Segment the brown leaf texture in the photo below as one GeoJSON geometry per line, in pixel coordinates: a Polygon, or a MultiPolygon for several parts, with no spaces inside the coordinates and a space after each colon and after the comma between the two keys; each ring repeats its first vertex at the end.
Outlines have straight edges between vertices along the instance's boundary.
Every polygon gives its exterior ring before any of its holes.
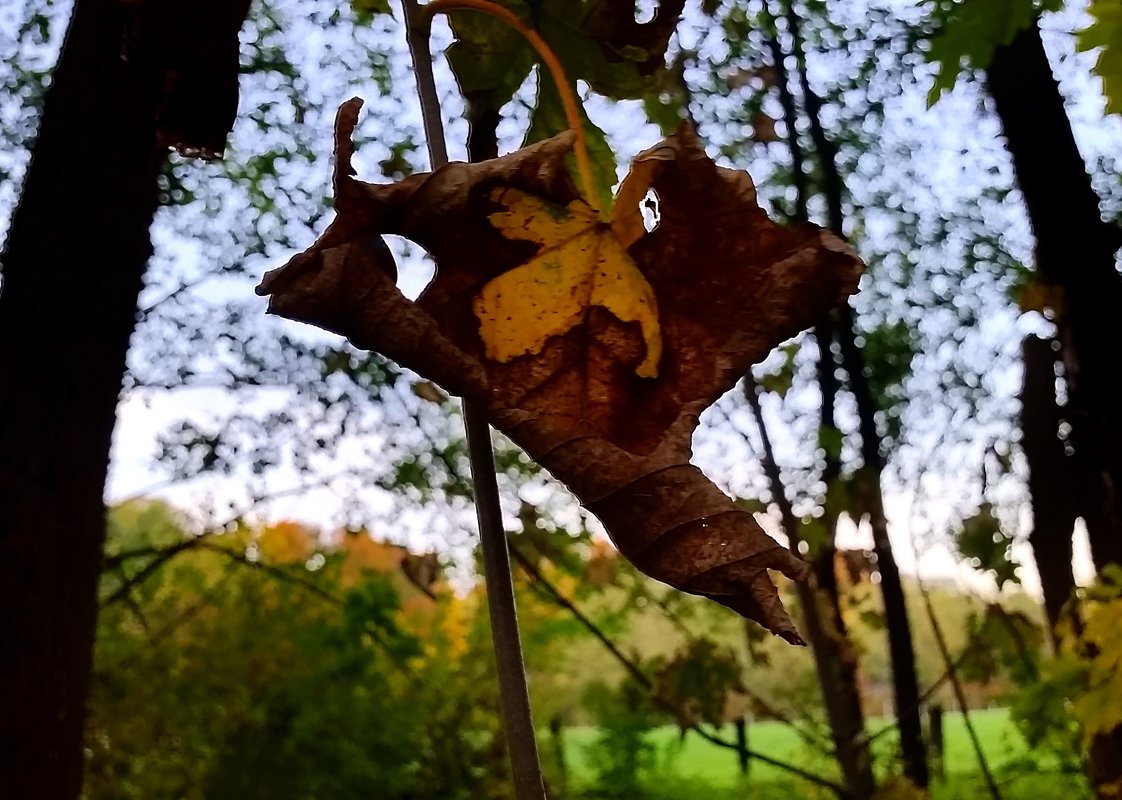
{"type": "Polygon", "coordinates": [[[772,222],[759,205],[748,173],[715,166],[688,125],[638,156],[620,189],[611,226],[656,294],[662,349],[657,377],[639,377],[634,369],[646,353],[642,330],[598,306],[589,306],[581,324],[550,338],[540,350],[502,363],[487,359],[473,303],[488,282],[533,258],[538,244],[506,239],[489,218],[504,209],[494,200],[495,190],[512,188],[561,207],[579,198],[562,162],[574,140],[566,133],[485,163],[452,163],[394,184],[372,185],[353,179],[350,137],[362,102],[356,99],[341,106],[336,128],[336,218],[313,247],[266,275],[257,293],[270,295],[270,312],[340,332],[358,346],[379,351],[451,391],[486,403],[491,422],[570,489],[602,522],[619,551],[646,574],[683,591],[709,597],[791,641],[802,643],[769,577],[769,569],[800,580],[807,564],[779,544],[688,460],[699,415],[776,345],[819,320],[855,290],[862,267],[854,252],[838,238],[816,226],[785,227],[772,222]],[[415,304],[395,289],[393,261],[379,238],[383,233],[404,235],[426,248],[438,264],[436,276],[415,304]],[[660,218],[652,232],[641,229],[639,204],[650,187],[658,195],[660,218]]]}

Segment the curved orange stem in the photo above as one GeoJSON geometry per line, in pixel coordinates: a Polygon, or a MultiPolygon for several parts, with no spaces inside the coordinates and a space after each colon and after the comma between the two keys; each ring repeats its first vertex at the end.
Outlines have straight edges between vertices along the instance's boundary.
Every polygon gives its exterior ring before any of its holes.
{"type": "Polygon", "coordinates": [[[567,123],[575,135],[574,149],[580,179],[584,187],[585,201],[596,210],[600,211],[593,181],[591,163],[577,101],[564,70],[557,56],[539,34],[508,9],[488,0],[434,0],[424,5],[418,24],[427,27],[435,14],[458,10],[473,10],[488,14],[504,22],[520,33],[535,50],[549,71],[561,98],[567,123]]]}

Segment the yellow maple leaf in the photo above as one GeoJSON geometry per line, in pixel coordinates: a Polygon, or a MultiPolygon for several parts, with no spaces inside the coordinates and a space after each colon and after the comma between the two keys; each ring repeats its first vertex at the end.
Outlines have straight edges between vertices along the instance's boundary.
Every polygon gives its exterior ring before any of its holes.
{"type": "Polygon", "coordinates": [[[521,355],[540,353],[550,337],[562,335],[582,323],[589,308],[598,305],[624,322],[638,322],[646,348],[645,356],[634,372],[642,378],[657,378],[662,346],[655,293],[625,248],[633,242],[634,214],[626,212],[609,224],[581,199],[561,206],[512,188],[493,189],[489,198],[508,209],[488,216],[490,223],[508,239],[534,242],[541,245],[534,258],[488,282],[473,302],[487,358],[506,363],[521,355]]]}

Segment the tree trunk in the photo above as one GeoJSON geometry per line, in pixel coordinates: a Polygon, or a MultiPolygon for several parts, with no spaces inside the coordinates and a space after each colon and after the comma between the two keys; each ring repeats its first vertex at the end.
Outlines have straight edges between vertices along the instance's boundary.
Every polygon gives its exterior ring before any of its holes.
{"type": "Polygon", "coordinates": [[[1061,610],[1074,593],[1075,583],[1072,568],[1073,547],[1072,540],[1074,525],[1079,513],[1077,498],[1084,475],[1076,476],[1077,461],[1067,454],[1059,435],[1061,412],[1056,403],[1055,386],[1056,354],[1050,341],[1030,335],[1022,343],[1024,373],[1021,400],[1022,449],[1028,463],[1033,520],[1029,541],[1033,549],[1040,576],[1049,631],[1055,643],[1056,627],[1061,617],[1061,610]]]}
{"type": "MultiPolygon", "coordinates": [[[[1036,266],[1043,278],[1061,287],[1065,298],[1059,321],[1069,399],[1064,416],[1072,428],[1069,440],[1086,480],[1080,510],[1086,523],[1096,567],[1122,563],[1122,407],[1115,389],[1118,355],[1122,350],[1122,329],[1116,317],[1122,305],[1122,278],[1115,266],[1115,252],[1122,243],[1122,230],[1102,220],[1099,203],[1073,135],[1059,87],[1051,69],[1037,24],[1020,31],[1009,45],[997,48],[987,74],[987,85],[1003,130],[1036,241],[1036,266]]],[[[1098,797],[1109,797],[1122,782],[1122,727],[1094,738],[1090,750],[1090,776],[1098,797]]],[[[1041,567],[1042,578],[1054,565],[1046,564],[1041,567]]]]}
{"type": "Polygon", "coordinates": [[[25,184],[7,239],[0,304],[0,583],[0,782],[3,795],[24,800],[73,800],[81,792],[84,709],[92,658],[97,584],[104,531],[103,491],[116,409],[143,273],[151,252],[149,229],[158,201],[157,176],[165,160],[158,140],[205,150],[213,140],[214,120],[187,113],[201,99],[213,110],[216,96],[226,101],[215,119],[229,124],[229,82],[212,85],[210,71],[191,72],[197,54],[208,67],[229,62],[229,30],[221,25],[239,7],[243,15],[233,29],[233,73],[236,106],[237,31],[249,2],[219,3],[224,8],[204,26],[178,25],[160,42],[148,37],[157,19],[139,20],[139,5],[102,0],[77,0],[64,48],[49,91],[25,184]],[[161,46],[184,42],[183,30],[195,31],[206,43],[205,51],[161,46]]]}
{"type": "MultiPolygon", "coordinates": [[[[847,306],[836,315],[834,330],[841,347],[842,363],[849,376],[849,384],[858,408],[865,476],[865,510],[869,517],[878,562],[891,660],[895,709],[905,776],[917,786],[926,787],[929,781],[928,768],[922,726],[920,697],[910,625],[903,589],[888,533],[881,484],[883,468],[882,441],[875,421],[877,409],[866,379],[864,355],[856,343],[852,310],[847,306]]],[[[844,183],[837,165],[837,147],[826,133],[821,121],[822,100],[810,85],[800,30],[801,21],[793,3],[787,2],[784,17],[794,44],[793,48],[812,141],[821,167],[822,187],[830,229],[844,239],[843,199],[844,183]]]]}
{"type": "Polygon", "coordinates": [[[894,708],[900,735],[900,744],[905,776],[920,788],[929,784],[927,754],[922,728],[922,710],[909,617],[901,578],[889,536],[882,491],[883,467],[882,442],[876,423],[876,404],[868,385],[863,354],[856,342],[851,309],[842,308],[839,332],[843,360],[857,407],[864,465],[861,483],[863,509],[870,523],[883,600],[893,682],[894,708]]]}
{"type": "MultiPolygon", "coordinates": [[[[857,687],[857,661],[855,649],[834,622],[840,621],[840,614],[835,616],[836,600],[819,586],[816,569],[807,580],[795,583],[807,638],[811,647],[835,751],[849,800],[869,800],[875,793],[875,782],[860,696],[857,687]]],[[[785,493],[782,479],[763,417],[755,385],[750,371],[745,378],[745,395],[751,406],[761,438],[763,450],[763,466],[775,501],[781,513],[784,530],[793,548],[803,541],[799,522],[785,493]]]]}
{"type": "MultiPolygon", "coordinates": [[[[834,559],[836,526],[840,511],[830,501],[830,486],[841,476],[840,454],[828,452],[822,478],[828,488],[824,523],[828,536],[816,552],[809,553],[814,579],[810,585],[797,586],[835,748],[847,790],[853,798],[864,798],[876,793],[858,681],[858,658],[847,636],[840,605],[834,559]]],[[[776,73],[792,162],[792,177],[796,192],[794,217],[800,222],[807,223],[809,187],[804,154],[797,131],[798,112],[786,65],[787,55],[780,44],[775,19],[764,4],[772,34],[768,43],[776,73]]],[[[827,319],[814,329],[819,351],[817,378],[821,394],[820,430],[836,430],[835,409],[838,386],[834,353],[834,324],[827,319]]],[[[784,518],[784,526],[792,546],[800,541],[798,522],[785,495],[779,470],[772,452],[754,386],[747,386],[765,449],[764,467],[784,518]]],[[[799,20],[790,2],[784,7],[801,87],[808,106],[818,98],[808,91],[805,60],[799,33],[799,20]]]]}
{"type": "Polygon", "coordinates": [[[1058,84],[1051,70],[1037,25],[1021,30],[1010,45],[997,48],[987,74],[987,85],[1003,130],[1036,241],[1036,266],[1044,279],[1063,288],[1065,303],[1059,321],[1069,399],[1064,416],[1072,427],[1070,439],[1075,457],[1084,463],[1096,486],[1083,511],[1096,564],[1122,563],[1122,407],[1114,387],[1122,335],[1116,316],[1122,305],[1122,278],[1115,266],[1115,252],[1122,243],[1122,230],[1101,220],[1100,205],[1075,142],[1058,84]]]}

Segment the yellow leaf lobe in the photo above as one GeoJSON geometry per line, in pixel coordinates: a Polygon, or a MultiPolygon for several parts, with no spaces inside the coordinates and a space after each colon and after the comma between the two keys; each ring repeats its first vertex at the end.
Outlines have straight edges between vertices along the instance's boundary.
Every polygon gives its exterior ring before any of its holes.
{"type": "Polygon", "coordinates": [[[643,360],[634,370],[639,377],[657,378],[662,346],[655,293],[610,226],[603,223],[596,211],[579,199],[562,207],[513,188],[493,190],[489,198],[507,208],[488,217],[491,224],[507,239],[529,241],[542,246],[530,260],[487,282],[473,303],[487,357],[505,363],[523,355],[539,353],[551,337],[562,335],[582,323],[589,308],[602,307],[624,322],[638,323],[646,349],[643,360]]]}

